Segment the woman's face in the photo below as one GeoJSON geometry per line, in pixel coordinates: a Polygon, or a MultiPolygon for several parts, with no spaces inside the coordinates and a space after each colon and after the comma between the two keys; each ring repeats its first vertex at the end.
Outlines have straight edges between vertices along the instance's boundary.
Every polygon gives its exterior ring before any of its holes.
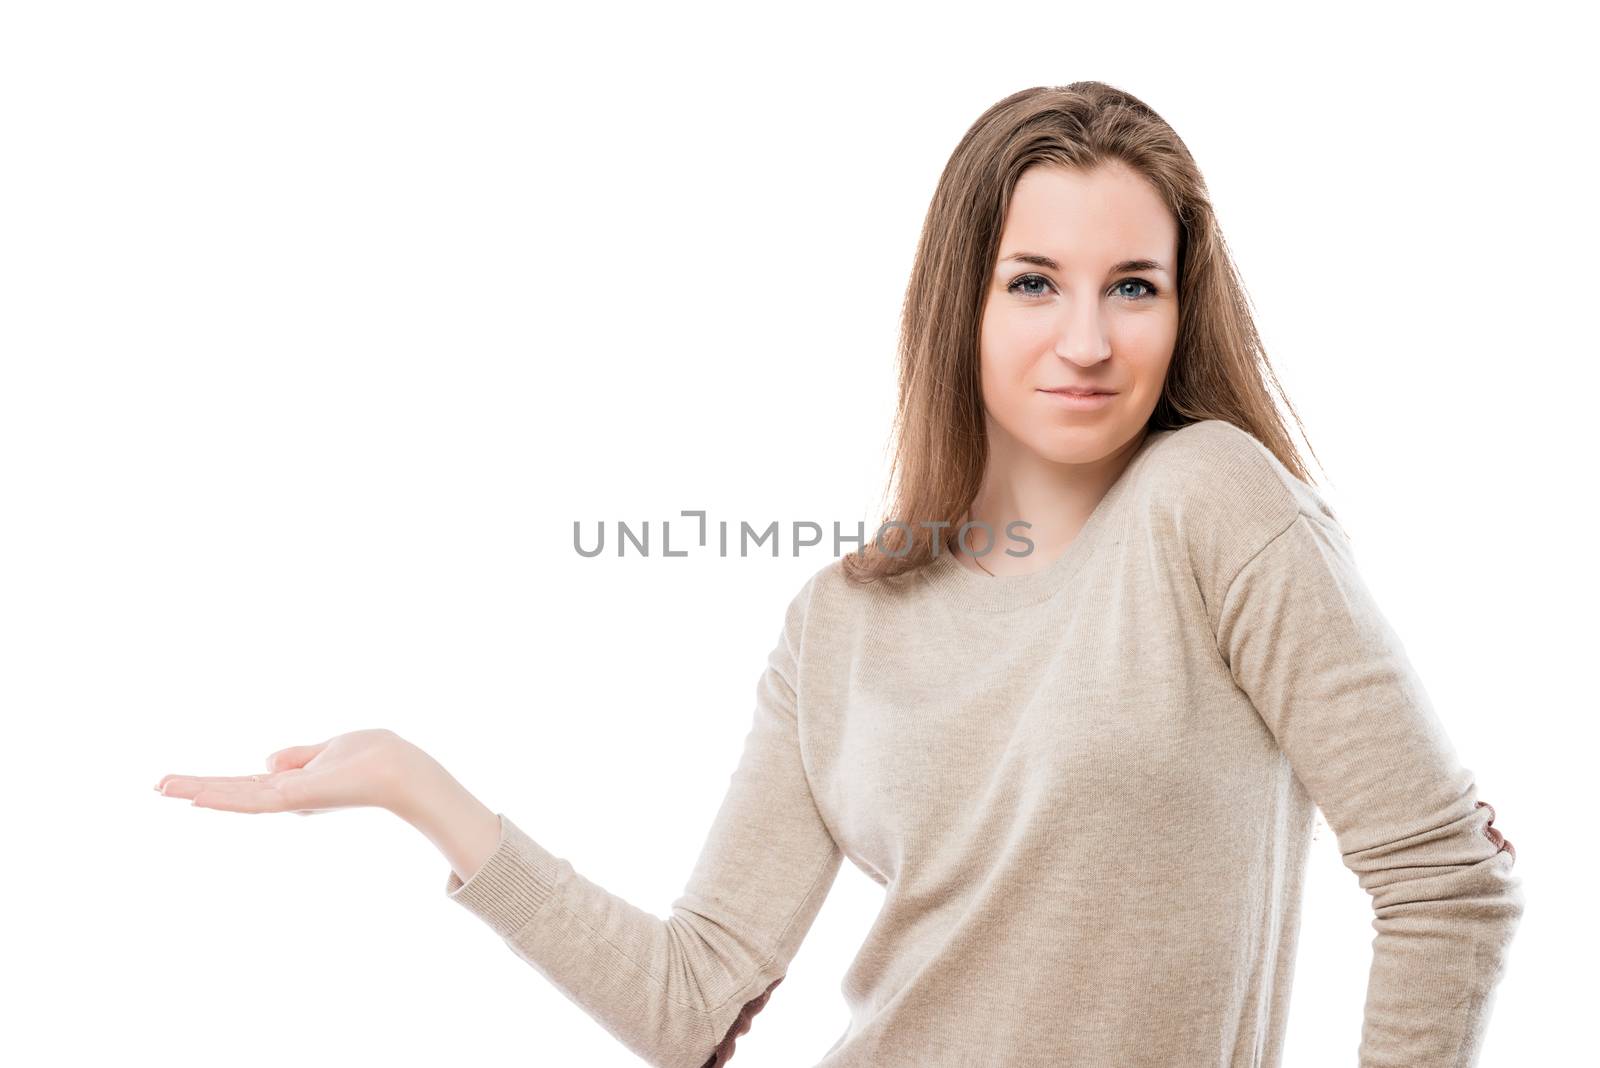
{"type": "Polygon", "coordinates": [[[1103,458],[1138,435],[1155,407],[1172,355],[1179,327],[1176,288],[1178,225],[1152,186],[1125,166],[1114,162],[1085,173],[1055,165],[1034,165],[1016,183],[1002,231],[996,267],[987,292],[980,331],[980,377],[992,455],[1010,456],[1019,446],[1055,463],[1090,463],[1103,458]],[[1080,403],[1047,391],[1076,386],[1111,393],[1080,403]]]}

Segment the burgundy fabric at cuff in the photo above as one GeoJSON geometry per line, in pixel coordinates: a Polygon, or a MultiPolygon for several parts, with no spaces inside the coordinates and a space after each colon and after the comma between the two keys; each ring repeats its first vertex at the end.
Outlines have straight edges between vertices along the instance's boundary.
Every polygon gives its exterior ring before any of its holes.
{"type": "Polygon", "coordinates": [[[752,1019],[765,1005],[774,988],[783,981],[781,976],[769,985],[762,994],[748,1002],[743,1008],[738,1018],[721,1041],[703,1068],[721,1068],[733,1057],[736,1039],[750,1030],[752,1019]]]}

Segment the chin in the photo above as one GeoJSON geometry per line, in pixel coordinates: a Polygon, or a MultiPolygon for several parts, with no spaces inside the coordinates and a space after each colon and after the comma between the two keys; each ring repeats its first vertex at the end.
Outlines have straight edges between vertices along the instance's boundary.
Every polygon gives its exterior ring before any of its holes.
{"type": "Polygon", "coordinates": [[[1059,464],[1082,464],[1098,462],[1114,451],[1118,443],[1112,434],[1105,431],[1086,428],[1063,434],[1058,430],[1029,442],[1029,447],[1041,458],[1059,464]]]}
{"type": "Polygon", "coordinates": [[[1056,411],[1042,413],[1036,409],[1013,410],[1001,413],[999,419],[991,412],[987,423],[992,442],[1001,442],[1002,451],[1017,452],[1024,450],[1052,463],[1070,465],[1099,463],[1122,448],[1137,435],[1147,416],[1129,418],[1133,413],[1129,409],[1116,410],[1125,398],[1117,397],[1119,404],[1098,413],[1074,413],[1068,416],[1056,411]]]}

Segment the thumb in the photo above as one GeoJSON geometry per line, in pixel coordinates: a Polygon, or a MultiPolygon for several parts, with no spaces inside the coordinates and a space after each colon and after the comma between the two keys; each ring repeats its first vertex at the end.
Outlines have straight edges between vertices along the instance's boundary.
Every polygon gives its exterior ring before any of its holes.
{"type": "Polygon", "coordinates": [[[294,769],[302,767],[325,747],[320,744],[286,748],[272,753],[267,759],[268,770],[273,772],[294,769]]]}

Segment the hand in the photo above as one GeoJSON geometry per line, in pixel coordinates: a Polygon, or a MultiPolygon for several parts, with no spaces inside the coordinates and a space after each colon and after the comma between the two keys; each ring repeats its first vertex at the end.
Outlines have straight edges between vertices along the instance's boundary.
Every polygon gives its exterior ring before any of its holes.
{"type": "Polygon", "coordinates": [[[351,807],[381,807],[397,813],[410,810],[410,800],[421,783],[430,782],[442,769],[429,755],[386,728],[341,734],[319,744],[282,749],[267,757],[268,773],[242,776],[165,776],[155,787],[163,796],[189,798],[195,806],[245,813],[288,812],[304,815],[351,807]]]}

